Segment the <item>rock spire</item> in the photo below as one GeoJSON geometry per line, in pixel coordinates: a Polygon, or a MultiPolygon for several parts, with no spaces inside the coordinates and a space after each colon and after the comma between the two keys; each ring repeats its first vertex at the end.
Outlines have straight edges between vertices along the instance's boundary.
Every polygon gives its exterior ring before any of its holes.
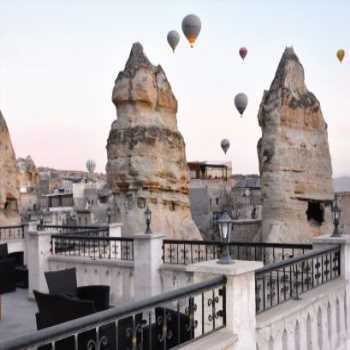
{"type": "Polygon", "coordinates": [[[19,223],[20,220],[18,208],[19,204],[19,194],[17,178],[16,158],[11,141],[9,131],[5,120],[0,110],[0,226],[12,225],[19,223]]]}
{"type": "Polygon", "coordinates": [[[307,241],[319,234],[330,233],[332,228],[331,219],[330,201],[334,198],[332,183],[332,171],[331,160],[328,143],[327,126],[322,114],[319,101],[307,88],[305,84],[304,69],[292,48],[287,48],[284,53],[279,64],[276,74],[269,90],[264,92],[258,115],[258,120],[263,134],[258,144],[258,150],[263,200],[263,240],[273,242],[298,242],[307,241]]]}
{"type": "Polygon", "coordinates": [[[130,234],[141,233],[145,231],[145,221],[144,212],[147,206],[152,210],[152,231],[167,234],[169,238],[188,239],[201,239],[200,234],[191,217],[189,197],[189,175],[185,153],[185,142],[177,127],[176,115],[177,111],[177,102],[163,69],[159,66],[153,66],[144,53],[141,44],[135,43],[132,47],[129,58],[123,71],[118,74],[112,94],[112,101],[116,105],[118,118],[114,121],[108,138],[107,149],[108,162],[106,167],[108,183],[112,190],[114,199],[114,214],[117,220],[121,220],[124,224],[123,233],[130,234]]]}

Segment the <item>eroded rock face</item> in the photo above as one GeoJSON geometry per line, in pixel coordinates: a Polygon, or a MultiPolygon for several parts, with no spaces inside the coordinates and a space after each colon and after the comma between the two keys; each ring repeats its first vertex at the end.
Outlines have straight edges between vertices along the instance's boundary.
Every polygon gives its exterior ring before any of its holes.
{"type": "Polygon", "coordinates": [[[34,162],[30,156],[25,157],[27,158],[17,158],[17,172],[20,195],[19,211],[22,217],[24,217],[28,214],[28,210],[36,211],[39,207],[40,197],[39,193],[40,177],[39,173],[36,167],[34,162]]]}
{"type": "Polygon", "coordinates": [[[327,126],[322,114],[319,102],[315,96],[307,90],[304,80],[304,69],[292,48],[287,48],[282,57],[274,79],[269,90],[264,92],[258,116],[259,123],[262,130],[262,136],[258,144],[258,149],[263,201],[263,240],[271,242],[298,242],[307,241],[317,235],[331,232],[331,212],[329,202],[334,198],[331,160],[328,143],[327,126]]]}
{"type": "Polygon", "coordinates": [[[36,167],[34,162],[30,156],[25,157],[27,158],[17,158],[17,164],[18,176],[20,192],[24,193],[36,191],[39,185],[40,178],[39,177],[39,173],[36,167]]]}
{"type": "Polygon", "coordinates": [[[112,100],[117,108],[118,119],[113,122],[107,145],[108,162],[106,167],[108,183],[112,190],[114,198],[114,213],[116,220],[120,220],[124,223],[123,231],[128,234],[140,233],[145,231],[145,221],[144,212],[147,205],[152,211],[152,231],[167,234],[170,238],[187,239],[201,239],[200,234],[192,219],[188,194],[189,190],[189,175],[186,161],[184,140],[177,128],[177,102],[170,85],[163,70],[160,66],[153,66],[145,55],[141,44],[137,43],[133,46],[124,70],[117,77],[113,91],[112,100]]]}
{"type": "Polygon", "coordinates": [[[19,223],[20,219],[18,209],[19,195],[17,179],[17,175],[16,160],[9,133],[5,120],[0,111],[0,226],[13,225],[19,223]]]}

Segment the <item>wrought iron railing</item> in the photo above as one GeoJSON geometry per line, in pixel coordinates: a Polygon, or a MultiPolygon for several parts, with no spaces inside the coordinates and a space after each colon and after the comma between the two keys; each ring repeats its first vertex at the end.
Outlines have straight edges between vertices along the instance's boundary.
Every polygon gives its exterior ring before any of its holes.
{"type": "Polygon", "coordinates": [[[268,265],[255,271],[256,304],[256,312],[260,313],[284,302],[291,299],[299,299],[300,295],[340,276],[340,246],[333,246],[309,252],[302,256],[293,258],[283,261],[268,265]]]}
{"type": "MultiPolygon", "coordinates": [[[[307,251],[312,249],[312,244],[291,244],[269,243],[232,241],[224,245],[229,244],[230,255],[233,259],[244,260],[263,261],[265,264],[288,259],[295,256],[302,255],[307,251]]],[[[163,245],[163,262],[167,264],[190,264],[205,261],[214,260],[220,257],[224,244],[220,241],[204,241],[168,240],[164,240],[163,245]]]]}
{"type": "Polygon", "coordinates": [[[39,225],[38,230],[56,234],[77,235],[83,235],[104,237],[108,237],[109,235],[109,227],[107,226],[85,226],[63,225],[39,225]]]}
{"type": "Polygon", "coordinates": [[[84,257],[92,259],[126,260],[130,261],[134,260],[134,242],[132,238],[116,237],[97,237],[82,235],[51,235],[51,250],[52,254],[57,255],[84,257]]]}
{"type": "Polygon", "coordinates": [[[24,237],[24,225],[18,225],[16,226],[1,226],[0,229],[0,241],[7,241],[12,240],[23,239],[24,237]]]}
{"type": "Polygon", "coordinates": [[[4,342],[0,343],[0,350],[10,350],[33,349],[46,344],[53,349],[58,348],[64,344],[63,348],[67,348],[76,350],[81,349],[156,350],[172,349],[182,344],[190,342],[213,333],[225,327],[226,323],[226,280],[224,276],[220,276],[208,281],[199,283],[169,292],[144,300],[124,305],[61,324],[4,342]]]}

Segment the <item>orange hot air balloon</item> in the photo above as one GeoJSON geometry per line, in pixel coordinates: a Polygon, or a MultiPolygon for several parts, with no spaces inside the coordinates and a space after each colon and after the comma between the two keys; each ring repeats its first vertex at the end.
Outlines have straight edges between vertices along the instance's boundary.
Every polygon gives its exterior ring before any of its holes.
{"type": "Polygon", "coordinates": [[[191,47],[193,48],[196,40],[201,30],[201,21],[199,17],[193,14],[190,14],[185,17],[182,22],[182,29],[185,36],[189,42],[191,47]]]}
{"type": "Polygon", "coordinates": [[[336,54],[337,57],[340,62],[341,64],[345,56],[345,50],[343,49],[339,49],[336,54]]]}

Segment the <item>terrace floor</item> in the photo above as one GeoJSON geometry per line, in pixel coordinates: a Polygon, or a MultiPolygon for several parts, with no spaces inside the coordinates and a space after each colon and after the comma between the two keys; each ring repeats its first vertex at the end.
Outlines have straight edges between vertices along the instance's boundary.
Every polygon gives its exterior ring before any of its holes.
{"type": "Polygon", "coordinates": [[[14,338],[36,330],[36,325],[35,314],[37,311],[36,303],[34,301],[28,300],[28,290],[24,289],[17,289],[16,292],[9,293],[1,295],[2,305],[2,318],[0,321],[0,342],[6,340],[14,338]]]}

